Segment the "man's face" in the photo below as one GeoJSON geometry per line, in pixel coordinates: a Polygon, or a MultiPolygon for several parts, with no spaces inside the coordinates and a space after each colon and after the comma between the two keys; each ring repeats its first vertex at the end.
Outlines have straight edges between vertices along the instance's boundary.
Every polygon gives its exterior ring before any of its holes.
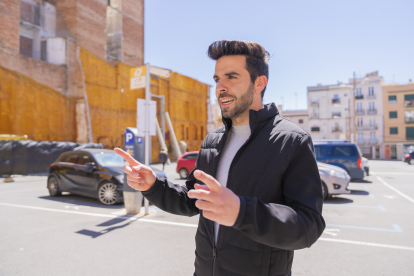
{"type": "Polygon", "coordinates": [[[222,112],[222,117],[232,119],[236,118],[245,112],[249,110],[253,102],[254,88],[254,84],[251,82],[250,75],[246,68],[246,57],[241,55],[236,55],[232,56],[224,56],[218,59],[216,63],[215,70],[214,79],[216,83],[216,96],[222,112]]]}

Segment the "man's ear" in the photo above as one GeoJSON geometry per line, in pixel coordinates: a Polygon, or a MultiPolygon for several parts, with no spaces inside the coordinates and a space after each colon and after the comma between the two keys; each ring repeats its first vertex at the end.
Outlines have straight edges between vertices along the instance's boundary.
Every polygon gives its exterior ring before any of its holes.
{"type": "Polygon", "coordinates": [[[266,76],[263,75],[258,77],[257,78],[255,82],[255,93],[260,94],[262,91],[266,86],[268,81],[266,76]]]}

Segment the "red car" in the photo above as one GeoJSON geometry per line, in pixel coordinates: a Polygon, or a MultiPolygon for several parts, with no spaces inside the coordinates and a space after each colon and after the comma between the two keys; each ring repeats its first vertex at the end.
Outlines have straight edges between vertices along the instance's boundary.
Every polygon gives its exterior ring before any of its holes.
{"type": "Polygon", "coordinates": [[[181,179],[187,179],[188,176],[191,171],[194,170],[197,157],[198,157],[198,151],[194,151],[192,152],[187,152],[180,157],[177,161],[177,166],[176,170],[179,174],[181,179]]]}

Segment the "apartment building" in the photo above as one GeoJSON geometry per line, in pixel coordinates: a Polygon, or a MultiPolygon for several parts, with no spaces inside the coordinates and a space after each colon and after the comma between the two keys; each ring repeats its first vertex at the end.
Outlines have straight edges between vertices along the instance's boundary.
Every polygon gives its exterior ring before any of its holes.
{"type": "Polygon", "coordinates": [[[307,109],[299,110],[283,110],[283,106],[282,105],[278,105],[278,110],[280,115],[287,119],[296,124],[307,132],[309,133],[309,114],[307,109]]]}
{"type": "Polygon", "coordinates": [[[309,120],[308,125],[310,134],[314,140],[325,139],[345,139],[350,140],[353,127],[350,118],[353,109],[352,106],[353,85],[339,83],[335,85],[320,85],[307,87],[308,99],[308,114],[309,120]]]}
{"type": "Polygon", "coordinates": [[[380,146],[384,143],[383,130],[383,123],[382,86],[384,83],[383,77],[378,76],[378,71],[368,74],[361,78],[349,79],[349,85],[355,85],[354,101],[355,111],[354,115],[355,117],[351,123],[355,125],[356,131],[351,139],[357,143],[363,154],[366,158],[380,159],[384,159],[384,149],[380,146]]]}
{"type": "Polygon", "coordinates": [[[385,159],[397,159],[401,160],[409,150],[414,150],[414,83],[410,80],[407,85],[385,84],[382,88],[383,98],[384,130],[384,143],[383,147],[385,159]]]}

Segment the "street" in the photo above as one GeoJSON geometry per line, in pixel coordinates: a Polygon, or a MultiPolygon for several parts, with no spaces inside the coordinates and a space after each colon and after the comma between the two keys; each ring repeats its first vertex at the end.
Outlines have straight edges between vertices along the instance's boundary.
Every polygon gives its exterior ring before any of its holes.
{"type": "MultiPolygon", "coordinates": [[[[125,215],[123,205],[103,206],[95,199],[72,195],[65,193],[60,197],[50,197],[46,188],[46,176],[15,176],[15,182],[5,184],[0,177],[0,275],[192,275],[194,268],[194,238],[199,217],[181,217],[166,213],[154,206],[150,206],[150,215],[144,217],[142,213],[134,217],[125,215]]],[[[296,251],[292,271],[294,276],[330,275],[412,275],[414,270],[414,189],[414,167],[400,161],[388,161],[370,160],[370,175],[365,182],[354,182],[350,184],[351,194],[335,196],[325,201],[322,212],[327,225],[322,237],[310,248],[296,251]]],[[[169,180],[177,184],[184,184],[175,171],[176,162],[166,166],[166,170],[169,180]]]]}

